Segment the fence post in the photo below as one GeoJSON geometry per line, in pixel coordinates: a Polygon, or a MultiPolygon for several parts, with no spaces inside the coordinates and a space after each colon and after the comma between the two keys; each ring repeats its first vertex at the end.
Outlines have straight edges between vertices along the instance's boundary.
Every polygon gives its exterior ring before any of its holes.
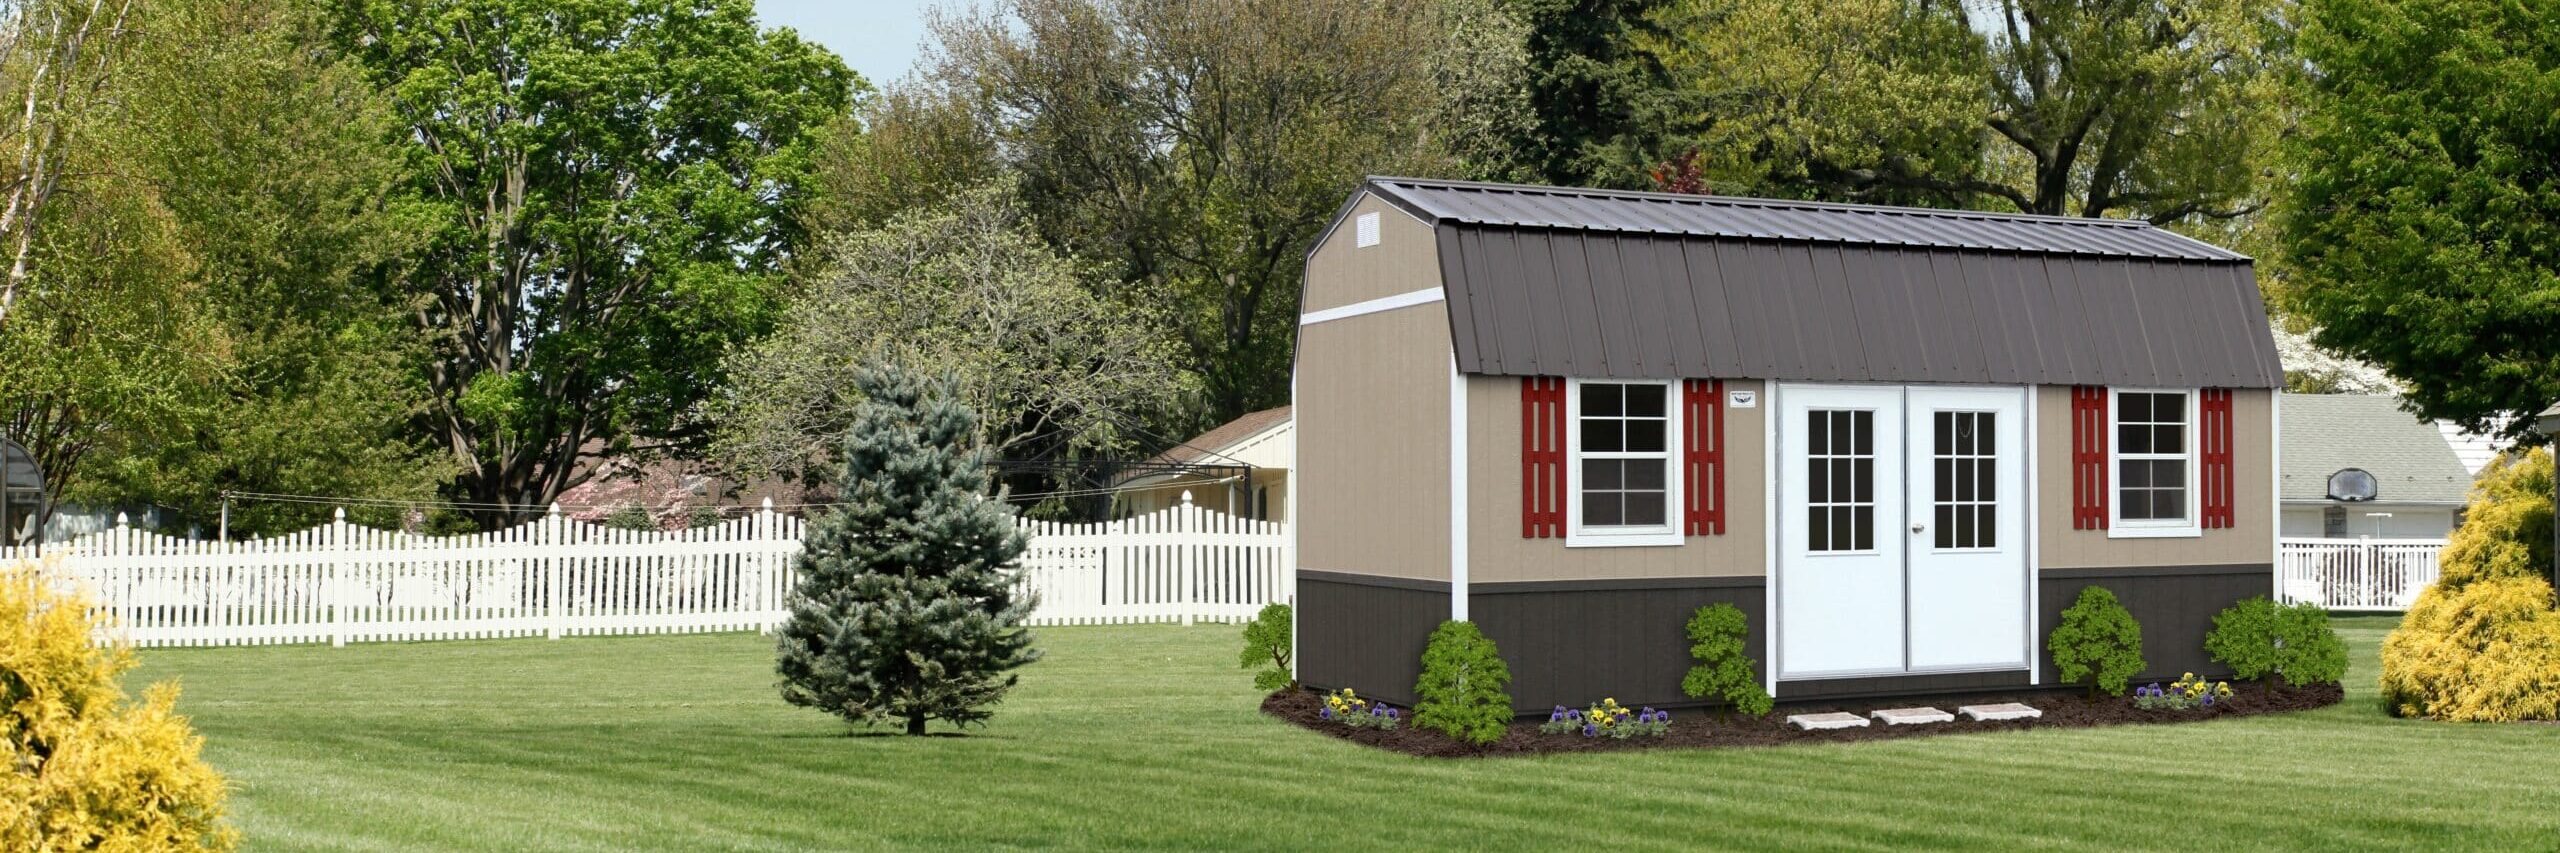
{"type": "Polygon", "coordinates": [[[328,550],[331,555],[328,599],[331,612],[332,647],[344,647],[346,640],[346,617],[347,601],[345,548],[347,543],[345,513],[343,508],[337,508],[327,531],[328,550]]]}
{"type": "Polygon", "coordinates": [[[559,640],[563,632],[563,617],[564,575],[559,545],[565,538],[560,504],[554,502],[539,526],[534,530],[534,553],[540,555],[544,574],[546,639],[559,640]]]}
{"type": "Polygon", "coordinates": [[[1176,569],[1179,574],[1179,607],[1181,611],[1181,624],[1187,627],[1194,625],[1195,613],[1198,609],[1196,576],[1200,563],[1198,555],[1202,538],[1199,533],[1201,526],[1200,509],[1194,505],[1191,493],[1185,490],[1175,519],[1176,569]]]}
{"type": "Polygon", "coordinates": [[[118,512],[115,526],[104,538],[100,575],[103,580],[111,578],[115,594],[116,628],[125,643],[135,646],[134,625],[136,614],[134,603],[140,583],[138,573],[133,567],[133,562],[124,556],[129,553],[129,517],[125,512],[118,512]]]}
{"type": "Polygon", "coordinates": [[[746,605],[761,635],[772,635],[777,623],[778,600],[774,599],[774,571],[781,545],[772,497],[764,498],[751,526],[749,539],[753,544],[752,582],[746,605]]]}

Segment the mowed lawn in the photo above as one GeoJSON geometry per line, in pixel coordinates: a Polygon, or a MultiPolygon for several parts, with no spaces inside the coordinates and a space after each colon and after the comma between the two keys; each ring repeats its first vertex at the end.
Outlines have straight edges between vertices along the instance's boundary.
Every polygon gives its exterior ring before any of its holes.
{"type": "Polygon", "coordinates": [[[146,651],[135,681],[179,679],[211,761],[233,781],[232,815],[251,850],[812,849],[1033,846],[1338,849],[1631,847],[1784,848],[2012,847],[2549,849],[2560,836],[2560,726],[2443,724],[2393,720],[2379,712],[2371,683],[2385,619],[2344,620],[2358,666],[2345,705],[2299,715],[2175,726],[1951,736],[1880,743],[1460,761],[1416,759],[1352,746],[1264,718],[1235,656],[1235,628],[1154,626],[1042,629],[1048,659],[1032,667],[993,723],[962,738],[849,737],[836,719],[780,703],[771,685],[768,641],[754,634],[146,651]]]}

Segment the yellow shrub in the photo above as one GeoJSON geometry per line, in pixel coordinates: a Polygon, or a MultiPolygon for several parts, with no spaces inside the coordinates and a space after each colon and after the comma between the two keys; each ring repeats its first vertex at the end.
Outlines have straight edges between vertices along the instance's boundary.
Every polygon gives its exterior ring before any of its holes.
{"type": "Polygon", "coordinates": [[[2554,590],[2544,578],[2551,564],[2553,466],[2549,451],[2539,449],[2522,457],[2504,459],[2475,486],[2465,522],[2443,552],[2441,581],[2423,593],[2384,644],[2380,684],[2387,707],[2395,714],[2464,721],[2560,719],[2560,611],[2555,611],[2554,590]]]}
{"type": "Polygon", "coordinates": [[[2560,718],[2560,615],[2553,611],[2551,586],[2540,578],[2500,577],[2475,581],[2457,589],[2441,586],[2424,593],[2384,645],[2381,687],[2386,703],[2394,714],[2466,721],[2493,721],[2560,718]]]}
{"type": "Polygon", "coordinates": [[[2503,457],[2483,475],[2473,489],[2462,526],[2453,533],[2441,556],[2442,583],[2459,587],[2481,577],[2547,577],[2552,565],[2552,510],[2553,466],[2549,449],[2536,449],[2525,455],[2503,457]]]}
{"type": "Polygon", "coordinates": [[[91,644],[96,622],[84,597],[58,591],[42,567],[25,563],[0,568],[0,851],[118,850],[228,850],[236,844],[236,834],[220,820],[225,792],[223,780],[200,759],[201,740],[173,709],[179,690],[169,683],[149,688],[139,706],[128,702],[116,679],[135,664],[127,648],[91,644]]]}

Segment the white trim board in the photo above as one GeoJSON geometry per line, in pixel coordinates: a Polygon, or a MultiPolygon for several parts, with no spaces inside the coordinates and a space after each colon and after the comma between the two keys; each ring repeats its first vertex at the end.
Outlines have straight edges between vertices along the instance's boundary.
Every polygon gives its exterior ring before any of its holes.
{"type": "Polygon", "coordinates": [[[1449,380],[1449,467],[1450,518],[1449,524],[1451,620],[1469,621],[1469,587],[1468,412],[1468,376],[1459,370],[1453,352],[1449,380]]]}
{"type": "Polygon", "coordinates": [[[1430,288],[1408,292],[1302,314],[1301,325],[1306,326],[1412,306],[1439,302],[1445,299],[1444,288],[1436,286],[1430,288]]]}

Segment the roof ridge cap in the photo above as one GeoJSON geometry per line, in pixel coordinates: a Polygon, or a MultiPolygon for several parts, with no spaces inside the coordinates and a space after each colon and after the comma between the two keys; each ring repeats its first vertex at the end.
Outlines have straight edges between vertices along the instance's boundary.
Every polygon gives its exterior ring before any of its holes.
{"type": "Polygon", "coordinates": [[[2128,218],[2084,217],[1960,209],[1778,199],[1749,196],[1703,195],[1640,191],[1371,175],[1367,183],[1390,187],[1399,185],[1520,194],[1537,194],[1713,206],[1773,208],[1960,219],[2031,222],[2082,227],[2127,228],[2176,232],[2144,220],[2128,218]]]}

